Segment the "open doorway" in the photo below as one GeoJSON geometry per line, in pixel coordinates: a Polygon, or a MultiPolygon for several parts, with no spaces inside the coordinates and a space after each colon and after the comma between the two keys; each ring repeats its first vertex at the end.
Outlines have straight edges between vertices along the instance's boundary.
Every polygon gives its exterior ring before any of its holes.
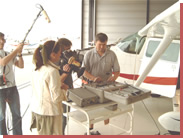
{"type": "Polygon", "coordinates": [[[1,13],[0,31],[4,33],[6,38],[5,51],[11,51],[15,49],[17,44],[21,42],[24,38],[27,32],[30,28],[34,20],[37,16],[40,10],[40,9],[36,7],[36,4],[41,4],[44,9],[47,13],[52,23],[48,23],[44,18],[44,16],[40,16],[35,23],[25,42],[27,43],[24,47],[23,53],[25,64],[25,68],[22,70],[15,68],[17,84],[18,85],[23,83],[29,81],[31,76],[30,73],[32,70],[32,54],[34,53],[29,51],[34,49],[47,40],[57,40],[58,38],[65,37],[71,40],[73,45],[71,49],[81,49],[81,24],[82,0],[31,0],[27,1],[23,0],[9,0],[3,1],[5,0],[0,0],[1,5],[0,12],[1,13]],[[30,50],[24,50],[28,48],[30,50]]]}

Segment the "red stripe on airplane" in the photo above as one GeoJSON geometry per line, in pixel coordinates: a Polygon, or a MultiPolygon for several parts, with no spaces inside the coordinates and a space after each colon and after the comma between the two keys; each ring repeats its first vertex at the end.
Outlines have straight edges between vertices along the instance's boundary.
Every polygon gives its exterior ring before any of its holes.
{"type": "MultiPolygon", "coordinates": [[[[142,82],[147,83],[153,84],[164,85],[176,85],[177,83],[177,79],[179,78],[175,77],[149,77],[147,76],[145,80],[142,82]]],[[[139,76],[140,75],[125,74],[120,73],[120,77],[132,80],[137,80],[139,76]]]]}

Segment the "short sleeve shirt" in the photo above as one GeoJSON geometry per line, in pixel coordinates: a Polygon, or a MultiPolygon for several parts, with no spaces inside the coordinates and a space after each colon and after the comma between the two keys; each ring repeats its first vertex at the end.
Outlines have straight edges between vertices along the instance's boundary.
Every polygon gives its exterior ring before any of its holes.
{"type": "MultiPolygon", "coordinates": [[[[0,86],[0,90],[1,89],[12,87],[16,85],[15,81],[15,77],[13,69],[13,66],[17,60],[17,58],[15,57],[11,60],[10,61],[6,66],[5,70],[5,74],[6,82],[7,84],[3,86],[0,86]]],[[[5,57],[5,51],[4,50],[0,50],[0,56],[1,58],[5,57]]],[[[0,64],[0,75],[3,75],[3,72],[4,66],[1,66],[0,64]]],[[[8,53],[10,52],[6,52],[6,55],[10,54],[8,53]]]]}
{"type": "Polygon", "coordinates": [[[106,51],[101,57],[97,52],[96,48],[93,48],[85,54],[84,58],[83,65],[89,73],[96,77],[101,77],[105,82],[112,74],[112,72],[116,72],[120,71],[120,67],[116,56],[114,52],[108,49],[106,51]]]}

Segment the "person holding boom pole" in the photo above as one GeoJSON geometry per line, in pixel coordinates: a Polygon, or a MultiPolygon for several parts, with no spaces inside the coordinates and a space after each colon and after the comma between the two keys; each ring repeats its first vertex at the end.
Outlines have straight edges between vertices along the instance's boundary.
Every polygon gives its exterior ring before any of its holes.
{"type": "Polygon", "coordinates": [[[22,135],[22,126],[20,108],[20,103],[19,96],[15,81],[15,77],[13,69],[13,65],[14,65],[20,68],[24,68],[24,61],[22,55],[23,43],[19,44],[15,50],[11,53],[4,51],[4,45],[6,41],[4,37],[4,34],[0,32],[0,135],[7,135],[6,122],[5,123],[6,117],[6,103],[9,105],[12,116],[13,131],[13,135],[22,135]],[[17,58],[18,56],[18,60],[17,58]]]}

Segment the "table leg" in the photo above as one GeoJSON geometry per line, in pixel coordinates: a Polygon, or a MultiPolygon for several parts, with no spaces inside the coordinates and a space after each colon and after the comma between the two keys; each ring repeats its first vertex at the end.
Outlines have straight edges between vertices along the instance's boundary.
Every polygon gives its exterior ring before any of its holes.
{"type": "Polygon", "coordinates": [[[69,106],[67,104],[66,107],[66,111],[67,115],[66,119],[67,129],[67,136],[69,133],[69,114],[68,110],[69,106]]]}

